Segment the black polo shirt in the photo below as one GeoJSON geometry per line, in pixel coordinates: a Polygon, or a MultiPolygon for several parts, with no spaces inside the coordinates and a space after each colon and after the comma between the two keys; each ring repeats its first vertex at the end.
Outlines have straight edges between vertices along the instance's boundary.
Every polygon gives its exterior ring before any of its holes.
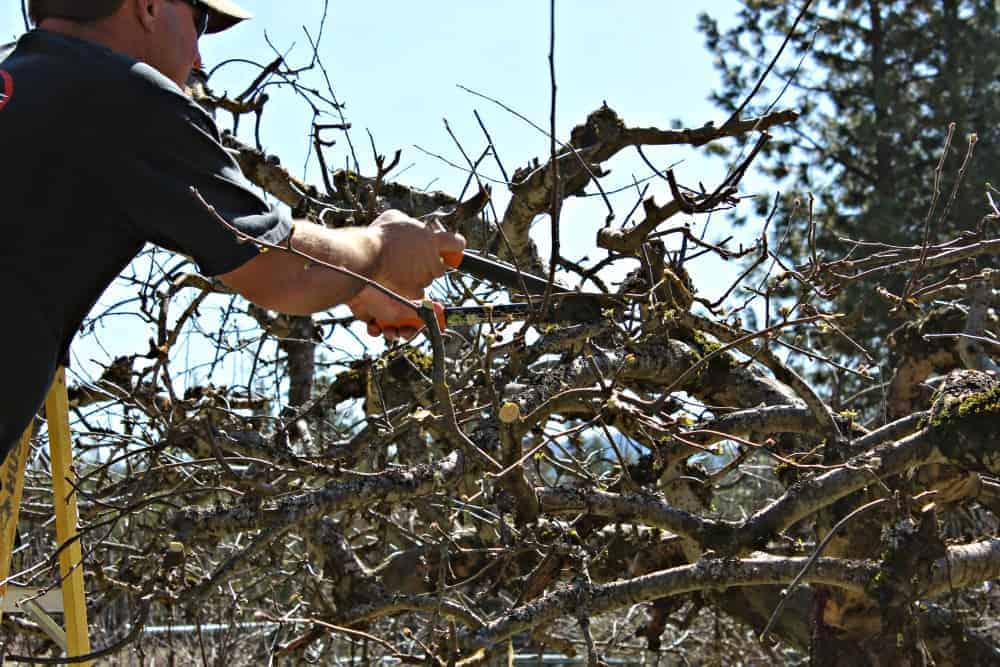
{"type": "Polygon", "coordinates": [[[211,117],[186,97],[176,85],[149,66],[95,44],[48,31],[34,30],[21,37],[13,51],[0,61],[0,276],[6,319],[0,326],[0,362],[7,368],[0,382],[0,455],[5,455],[40,406],[55,368],[85,316],[106,287],[148,241],[189,256],[207,276],[232,271],[258,254],[253,244],[241,243],[190,194],[192,185],[229,222],[253,236],[275,243],[287,237],[291,222],[287,214],[270,208],[243,176],[233,158],[220,146],[220,135],[211,117]]]}

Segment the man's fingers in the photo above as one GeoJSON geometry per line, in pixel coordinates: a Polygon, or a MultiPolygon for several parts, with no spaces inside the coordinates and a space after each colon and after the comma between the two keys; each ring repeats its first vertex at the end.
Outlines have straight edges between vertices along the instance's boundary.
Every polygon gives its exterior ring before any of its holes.
{"type": "Polygon", "coordinates": [[[466,239],[460,234],[441,230],[439,231],[434,231],[434,240],[440,254],[449,253],[459,253],[464,252],[466,245],[466,239]]]}
{"type": "MultiPolygon", "coordinates": [[[[421,327],[412,326],[416,317],[418,304],[424,296],[424,291],[420,285],[399,286],[387,285],[401,296],[413,302],[412,306],[408,307],[371,288],[366,288],[348,303],[356,319],[366,322],[368,335],[374,337],[382,336],[388,341],[394,341],[401,338],[410,339],[417,335],[421,327]],[[400,324],[409,321],[408,325],[400,324]]],[[[424,276],[426,283],[430,283],[433,278],[429,268],[424,276]]]]}
{"type": "MultiPolygon", "coordinates": [[[[426,271],[420,276],[419,283],[421,290],[425,287],[430,286],[434,279],[441,276],[438,273],[439,268],[443,269],[443,263],[439,261],[439,262],[430,264],[429,266],[425,267],[426,271]]],[[[407,297],[410,298],[422,298],[422,293],[420,297],[407,297]]]]}
{"type": "Polygon", "coordinates": [[[413,220],[412,218],[401,211],[396,209],[387,209],[380,214],[371,224],[399,221],[409,221],[413,220]]]}
{"type": "MultiPolygon", "coordinates": [[[[425,294],[422,287],[415,287],[411,288],[403,289],[398,290],[400,295],[416,303],[412,308],[415,310],[416,308],[423,299],[425,294]]],[[[414,314],[409,312],[404,310],[405,314],[414,314]]]]}
{"type": "Polygon", "coordinates": [[[429,230],[436,232],[443,231],[447,231],[442,221],[437,217],[430,217],[425,223],[425,227],[429,230]]]}
{"type": "Polygon", "coordinates": [[[440,265],[435,264],[435,277],[441,277],[444,271],[449,267],[456,267],[460,264],[462,256],[466,247],[466,242],[464,237],[459,234],[455,234],[445,231],[434,231],[434,240],[438,254],[441,259],[440,265]]]}

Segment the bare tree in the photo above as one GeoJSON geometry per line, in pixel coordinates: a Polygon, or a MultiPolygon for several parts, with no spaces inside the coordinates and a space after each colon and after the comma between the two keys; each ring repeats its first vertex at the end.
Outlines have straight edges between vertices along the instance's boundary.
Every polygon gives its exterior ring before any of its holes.
{"type": "MultiPolygon", "coordinates": [[[[678,131],[632,126],[605,104],[558,142],[553,121],[551,153],[504,177],[513,196],[504,210],[494,210],[480,164],[499,157],[485,125],[481,148],[468,154],[469,189],[453,195],[405,187],[390,178],[400,159],[375,158],[376,174],[328,168],[331,132],[351,136],[349,123],[321,124],[321,112],[340,113],[336,94],[299,84],[303,71],[277,56],[239,96],[217,97],[203,81],[191,93],[220,117],[261,121],[273,90],[292,90],[317,112],[311,134],[324,182],[307,185],[265,150],[227,134],[226,141],[253,182],[301,216],[330,225],[366,224],[388,207],[437,220],[466,235],[471,246],[550,280],[548,293],[531,296],[452,272],[437,297],[450,304],[528,301],[532,308],[523,322],[491,318],[441,331],[427,305],[423,339],[360,358],[338,352],[331,341],[347,335],[346,320],[282,316],[253,308],[155,250],[132,268],[136,301],[116,306],[146,320],[156,332],[147,349],[115,360],[98,381],[73,388],[84,547],[95,645],[124,662],[157,654],[215,664],[289,663],[312,659],[457,665],[506,660],[509,653],[546,650],[581,656],[592,666],[608,660],[756,664],[765,660],[821,664],[986,664],[1000,660],[992,579],[1000,575],[1000,542],[993,537],[1000,508],[999,387],[995,374],[997,275],[975,264],[1000,249],[993,200],[959,238],[937,243],[928,235],[904,247],[857,239],[838,260],[813,252],[791,267],[770,244],[765,220],[756,245],[736,248],[693,232],[692,217],[740,205],[739,183],[769,135],[798,118],[793,110],[678,131]],[[682,175],[648,166],[672,188],[666,204],[641,196],[622,225],[613,208],[592,245],[602,258],[572,263],[558,249],[541,258],[528,231],[537,216],[547,216],[559,239],[562,202],[600,184],[607,163],[624,149],[678,143],[694,150],[722,141],[745,141],[743,156],[715,187],[685,188],[682,175]],[[827,304],[848,284],[872,290],[910,319],[866,367],[846,368],[809,349],[811,337],[851,337],[827,304]],[[804,367],[860,377],[884,397],[872,415],[829,403],[834,390],[803,380],[804,367]],[[717,301],[702,296],[685,265],[705,252],[748,265],[717,301]],[[551,323],[566,289],[552,282],[557,270],[603,300],[601,317],[551,323]],[[178,394],[179,376],[212,378],[225,365],[243,365],[239,386],[193,382],[178,394]],[[621,284],[606,285],[601,272],[619,262],[635,268],[621,284]],[[206,367],[186,366],[183,345],[212,350],[206,367]],[[911,277],[903,294],[888,294],[879,280],[901,272],[911,277]],[[144,629],[192,625],[190,634],[144,634],[144,629]],[[798,297],[790,302],[773,297],[790,283],[798,297]],[[755,307],[767,315],[761,326],[746,326],[755,307]],[[879,362],[892,363],[892,377],[878,375],[879,362]]],[[[44,455],[32,460],[22,514],[28,546],[19,557],[24,582],[57,584],[44,455]]],[[[6,616],[7,652],[37,656],[57,650],[29,620],[6,616]]]]}

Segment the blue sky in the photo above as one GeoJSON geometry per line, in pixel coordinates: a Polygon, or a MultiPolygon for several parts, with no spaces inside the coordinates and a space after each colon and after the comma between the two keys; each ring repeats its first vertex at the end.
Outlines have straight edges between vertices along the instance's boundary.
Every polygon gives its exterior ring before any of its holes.
{"type": "MultiPolygon", "coordinates": [[[[332,1],[321,52],[339,96],[348,103],[347,115],[362,138],[369,128],[382,151],[404,148],[404,163],[417,162],[406,176],[420,186],[437,177],[436,187],[450,190],[465,179],[410,148],[415,143],[453,158],[458,155],[441,122],[446,116],[461,141],[477,147],[481,135],[471,112],[478,108],[508,163],[520,163],[549,151],[547,138],[504,111],[457,88],[458,83],[500,99],[546,128],[549,124],[550,88],[547,58],[549,45],[549,3],[538,0],[507,0],[499,2],[388,1],[370,5],[332,1]]],[[[564,136],[605,100],[630,124],[666,126],[675,117],[693,125],[722,117],[705,100],[716,78],[694,23],[699,10],[721,15],[732,14],[735,3],[729,0],[688,3],[669,1],[561,0],[556,9],[557,125],[564,136]]],[[[263,48],[265,32],[281,50],[297,43],[290,59],[301,62],[309,56],[303,25],[316,35],[322,3],[317,0],[295,3],[302,10],[287,12],[287,4],[261,0],[244,0],[257,18],[221,35],[204,39],[202,49],[209,66],[235,54],[258,54],[259,61],[271,58],[263,48]]],[[[271,121],[266,130],[291,152],[308,127],[288,119],[283,130],[271,121]]],[[[253,73],[251,67],[225,69],[225,79],[243,82],[253,73]]]]}
{"type": "MultiPolygon", "coordinates": [[[[459,84],[497,98],[547,129],[549,122],[549,2],[521,0],[446,2],[438,0],[353,3],[331,0],[320,53],[338,97],[344,102],[363,170],[372,168],[366,130],[371,131],[381,154],[403,149],[401,182],[457,194],[467,174],[413,148],[415,144],[455,162],[464,161],[442,124],[445,117],[469,153],[478,154],[485,145],[472,111],[480,112],[508,170],[548,155],[549,138],[501,108],[461,90],[459,84]]],[[[675,118],[690,127],[726,118],[706,100],[718,77],[695,24],[702,10],[728,22],[739,4],[734,0],[679,2],[675,0],[559,0],[556,9],[557,128],[561,139],[605,100],[631,126],[669,127],[675,118]]],[[[275,57],[264,36],[295,65],[306,63],[311,55],[303,25],[316,37],[323,6],[321,0],[240,0],[257,17],[223,34],[203,38],[201,48],[207,68],[233,57],[266,63],[275,57]]],[[[266,149],[310,182],[321,182],[314,163],[306,165],[310,114],[294,96],[275,92],[266,110],[262,136],[266,149]]],[[[563,253],[574,259],[593,252],[596,231],[602,224],[606,210],[598,197],[568,202],[563,214],[563,253]]],[[[659,167],[683,160],[675,170],[683,184],[714,186],[725,175],[727,164],[685,147],[664,147],[646,152],[659,167]]],[[[710,297],[720,293],[737,270],[705,257],[689,266],[699,287],[710,297]]],[[[649,170],[628,150],[605,164],[613,172],[602,181],[608,191],[649,176],[649,170]]],[[[218,91],[240,92],[259,70],[251,65],[235,64],[222,68],[210,83],[218,91]]],[[[7,2],[0,11],[0,38],[14,38],[23,28],[18,2],[7,2]]],[[[616,196],[613,200],[620,222],[636,202],[635,189],[616,196]]],[[[727,219],[716,215],[708,237],[729,235],[727,219]]],[[[653,180],[650,190],[662,204],[669,196],[665,182],[653,180]]],[[[328,155],[332,164],[344,164],[346,145],[342,140],[328,155]]],[[[546,258],[548,224],[538,224],[536,239],[546,258]]],[[[507,199],[503,186],[496,186],[493,195],[500,211],[507,199]]],[[[318,70],[306,76],[308,85],[324,85],[318,70]]],[[[119,352],[136,351],[145,343],[135,342],[119,352]]],[[[767,191],[765,183],[750,179],[752,186],[767,191]]],[[[749,238],[754,230],[746,230],[737,237],[749,238]]],[[[491,164],[484,172],[499,175],[491,164]]]]}
{"type": "MultiPolygon", "coordinates": [[[[331,1],[321,51],[339,99],[347,103],[346,113],[363,166],[372,169],[366,131],[371,131],[381,154],[403,149],[401,182],[458,194],[467,174],[421,152],[414,145],[462,164],[463,158],[442,124],[445,118],[469,154],[479,154],[485,143],[472,111],[481,114],[508,170],[549,154],[549,138],[508,112],[459,88],[463,85],[500,100],[547,130],[551,103],[549,71],[549,3],[538,0],[507,0],[499,2],[378,2],[377,6],[331,1]]],[[[669,127],[676,118],[688,127],[726,119],[706,99],[718,79],[695,22],[702,10],[726,20],[739,6],[734,0],[712,0],[694,3],[658,0],[561,0],[556,7],[557,128],[561,139],[567,139],[570,129],[606,101],[628,125],[669,127]]],[[[297,11],[267,0],[244,0],[257,18],[221,35],[203,39],[203,57],[209,67],[239,53],[267,63],[274,55],[264,48],[265,34],[279,50],[292,49],[290,62],[305,63],[310,55],[303,25],[315,36],[324,4],[318,0],[296,3],[297,11]]],[[[303,169],[309,132],[307,108],[291,99],[274,97],[264,123],[264,145],[317,184],[320,178],[314,169],[303,169]]],[[[596,231],[603,223],[605,208],[598,198],[569,201],[564,212],[563,246],[572,259],[593,251],[596,231]]],[[[712,185],[725,175],[727,164],[684,147],[651,148],[646,152],[660,168],[683,159],[676,172],[683,183],[712,185]]],[[[625,151],[607,164],[613,173],[602,182],[605,190],[614,190],[650,175],[633,151],[625,151]]],[[[256,73],[253,66],[233,65],[220,70],[213,82],[217,89],[237,91],[256,73]]],[[[707,258],[692,269],[703,274],[713,287],[723,288],[723,268],[707,258]]],[[[612,200],[620,222],[636,202],[636,191],[628,190],[612,200]]],[[[665,183],[656,180],[649,191],[663,202],[670,196],[665,183]]],[[[537,225],[536,241],[547,257],[547,224],[537,225]]],[[[331,152],[332,164],[343,164],[347,147],[342,140],[331,152]]],[[[499,211],[508,199],[504,187],[493,187],[499,211]]],[[[728,233],[724,219],[717,215],[712,227],[720,237],[728,233]]],[[[485,166],[486,175],[500,176],[492,165],[485,166]]],[[[307,79],[321,86],[318,74],[307,79]]]]}

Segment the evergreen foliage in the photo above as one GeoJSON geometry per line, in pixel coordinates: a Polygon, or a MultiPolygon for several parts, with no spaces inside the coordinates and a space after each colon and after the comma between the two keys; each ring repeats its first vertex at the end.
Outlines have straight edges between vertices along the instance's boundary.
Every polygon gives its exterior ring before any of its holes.
{"type": "MultiPolygon", "coordinates": [[[[959,231],[974,229],[989,209],[984,196],[989,182],[997,183],[1000,160],[1000,28],[995,0],[828,0],[813,2],[803,17],[785,53],[746,112],[747,117],[778,100],[778,107],[797,107],[804,115],[794,129],[775,134],[756,166],[783,185],[784,194],[773,228],[782,257],[809,258],[809,210],[811,193],[817,250],[821,259],[840,258],[853,247],[843,238],[907,245],[923,237],[925,221],[930,219],[930,242],[952,237],[959,231]],[[940,180],[940,195],[935,199],[935,171],[947,141],[950,123],[956,124],[940,180]],[[979,137],[963,178],[959,174],[973,134],[979,137]]],[[[712,100],[723,109],[735,109],[760,77],[804,5],[774,0],[745,0],[731,28],[724,17],[700,16],[700,27],[722,77],[712,100]]],[[[898,323],[870,288],[847,287],[838,297],[839,310],[860,323],[861,342],[870,350],[883,349],[886,334],[898,323]]],[[[909,276],[900,274],[882,284],[897,295],[909,276]]],[[[833,349],[848,357],[857,353],[848,342],[831,338],[833,349]]],[[[760,197],[757,214],[766,214],[772,200],[760,197]]]]}

